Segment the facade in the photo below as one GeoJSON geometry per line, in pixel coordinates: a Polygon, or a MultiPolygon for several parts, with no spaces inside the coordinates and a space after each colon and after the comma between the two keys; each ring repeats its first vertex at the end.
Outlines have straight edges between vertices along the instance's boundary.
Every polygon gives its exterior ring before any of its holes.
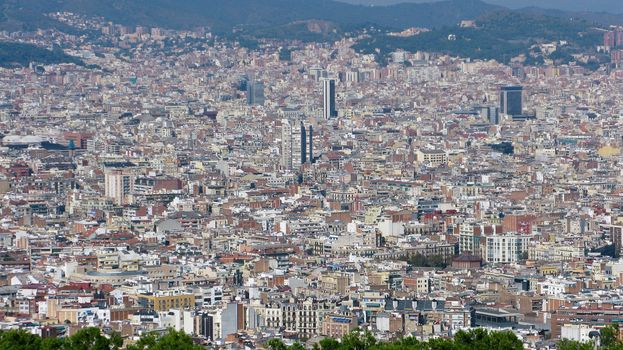
{"type": "Polygon", "coordinates": [[[345,335],[356,329],[358,324],[356,316],[349,315],[333,314],[329,314],[324,317],[322,329],[322,335],[333,338],[338,339],[342,338],[345,335]]]}
{"type": "Polygon", "coordinates": [[[116,204],[120,205],[125,203],[127,196],[131,193],[132,189],[133,181],[133,176],[127,173],[123,170],[111,170],[105,174],[105,196],[111,198],[116,204]]]}
{"type": "Polygon", "coordinates": [[[281,163],[284,168],[290,170],[297,169],[303,164],[313,162],[313,148],[314,138],[312,125],[308,124],[303,121],[292,121],[285,119],[282,120],[281,147],[281,163]]]}
{"type": "Polygon", "coordinates": [[[262,82],[252,80],[247,83],[247,105],[264,105],[265,102],[264,85],[262,82]]]}
{"type": "Polygon", "coordinates": [[[551,335],[551,339],[561,339],[563,327],[565,327],[565,337],[572,337],[570,333],[570,329],[572,325],[582,325],[592,327],[600,327],[600,328],[613,323],[620,324],[623,319],[623,310],[606,308],[596,305],[592,305],[592,307],[587,307],[575,309],[560,309],[553,313],[550,319],[551,335]]]}
{"type": "Polygon", "coordinates": [[[569,261],[582,258],[584,254],[584,247],[575,245],[560,245],[548,243],[537,243],[530,246],[528,250],[528,257],[530,260],[541,261],[554,262],[569,261]]]}
{"type": "Polygon", "coordinates": [[[420,149],[416,153],[416,158],[418,162],[435,167],[444,164],[448,163],[448,156],[446,152],[441,150],[420,149]]]}
{"type": "Polygon", "coordinates": [[[500,89],[500,111],[503,115],[512,116],[517,116],[522,115],[523,111],[522,100],[522,95],[523,87],[519,86],[505,86],[500,89]]]}
{"type": "Polygon", "coordinates": [[[481,106],[479,109],[480,117],[484,120],[491,124],[495,125],[500,124],[500,112],[498,107],[494,106],[481,106]]]}
{"type": "Polygon", "coordinates": [[[623,256],[623,225],[618,225],[602,224],[600,226],[600,230],[604,238],[611,240],[613,242],[617,256],[623,256]]]}
{"type": "Polygon", "coordinates": [[[486,237],[486,241],[483,259],[488,263],[514,263],[520,260],[524,252],[527,253],[530,239],[529,236],[517,234],[509,233],[499,235],[497,234],[486,237]]]}
{"type": "Polygon", "coordinates": [[[336,104],[335,99],[335,79],[322,79],[323,87],[323,119],[329,119],[333,118],[337,116],[336,104]]]}
{"type": "Polygon", "coordinates": [[[167,291],[168,292],[163,292],[148,294],[140,294],[136,296],[139,305],[149,310],[157,311],[167,311],[170,309],[177,309],[179,310],[194,307],[195,303],[195,295],[181,292],[167,291]]]}

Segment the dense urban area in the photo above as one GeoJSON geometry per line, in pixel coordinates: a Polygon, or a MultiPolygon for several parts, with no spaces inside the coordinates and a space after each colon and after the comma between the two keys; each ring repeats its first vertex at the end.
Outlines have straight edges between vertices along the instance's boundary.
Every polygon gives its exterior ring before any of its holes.
{"type": "MultiPolygon", "coordinates": [[[[206,27],[185,29],[118,23],[102,17],[60,10],[41,17],[62,27],[0,31],[0,349],[265,349],[269,350],[622,349],[623,297],[623,68],[623,27],[547,20],[576,41],[545,36],[524,49],[509,29],[506,44],[485,44],[492,36],[482,28],[500,28],[518,18],[462,18],[441,29],[413,26],[385,33],[368,26],[340,33],[326,21],[303,21],[273,30],[267,37],[248,37],[246,28],[234,28],[228,36],[206,27]],[[293,31],[306,32],[310,37],[286,38],[293,31]]],[[[543,17],[523,25],[545,33],[543,17]]]]}

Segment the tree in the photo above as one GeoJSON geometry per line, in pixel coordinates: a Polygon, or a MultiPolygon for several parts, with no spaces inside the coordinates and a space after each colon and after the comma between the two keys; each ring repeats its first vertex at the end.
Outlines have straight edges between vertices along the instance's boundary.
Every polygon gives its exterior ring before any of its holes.
{"type": "Polygon", "coordinates": [[[367,350],[376,344],[376,340],[372,334],[368,330],[364,331],[360,329],[356,329],[345,336],[342,339],[341,349],[358,350],[367,350]]]}
{"type": "Polygon", "coordinates": [[[41,345],[39,349],[44,350],[56,350],[63,349],[63,345],[64,341],[60,338],[55,338],[50,337],[42,339],[41,345]]]}
{"type": "Polygon", "coordinates": [[[474,349],[485,350],[490,348],[488,344],[491,338],[491,336],[487,330],[478,328],[467,332],[465,331],[461,331],[457,332],[454,338],[454,342],[457,347],[455,348],[459,348],[462,346],[467,348],[474,349]]]}
{"type": "Polygon", "coordinates": [[[80,330],[75,334],[67,338],[63,343],[63,349],[72,350],[119,350],[123,343],[119,335],[114,334],[109,338],[101,334],[100,328],[90,327],[88,328],[84,328],[80,330]]]}
{"type": "MultiPolygon", "coordinates": [[[[313,345],[313,350],[523,350],[523,344],[511,331],[492,332],[482,329],[474,329],[467,331],[458,331],[454,338],[437,338],[424,342],[412,337],[405,337],[393,342],[378,342],[370,332],[366,330],[356,329],[343,337],[340,341],[328,337],[313,345]]],[[[102,334],[99,328],[84,328],[72,336],[60,339],[56,338],[47,338],[42,340],[39,336],[31,334],[22,330],[13,330],[0,332],[0,350],[119,350],[123,344],[121,337],[115,333],[108,337],[102,334]]],[[[136,343],[126,347],[127,350],[200,350],[204,348],[194,343],[192,338],[183,332],[170,329],[164,334],[151,333],[143,335],[136,343]]],[[[289,347],[280,339],[271,339],[264,346],[269,350],[305,350],[304,346],[298,342],[289,347]]],[[[563,340],[558,345],[558,350],[592,350],[594,344],[563,340]]],[[[623,350],[623,344],[613,337],[606,350],[623,350]]],[[[617,327],[612,327],[612,331],[618,332],[617,327]]],[[[606,339],[610,330],[605,330],[606,339]]]]}
{"type": "Polygon", "coordinates": [[[338,350],[340,347],[340,343],[336,340],[332,338],[325,338],[319,342],[320,348],[322,350],[338,350]]]}
{"type": "Polygon", "coordinates": [[[139,339],[135,344],[130,345],[125,348],[128,350],[145,350],[153,348],[156,344],[157,343],[157,339],[155,335],[151,333],[141,336],[139,339]]]}
{"type": "Polygon", "coordinates": [[[42,339],[40,336],[31,334],[23,330],[11,330],[4,332],[0,332],[0,350],[117,350],[121,348],[123,344],[122,338],[115,332],[109,337],[102,335],[100,329],[91,327],[79,330],[76,334],[66,338],[48,338],[42,339]]]}
{"type": "Polygon", "coordinates": [[[522,341],[517,338],[515,334],[510,331],[502,331],[500,332],[491,332],[488,334],[490,339],[488,343],[482,345],[488,345],[487,349],[510,349],[523,350],[523,345],[522,341]]]}
{"type": "Polygon", "coordinates": [[[619,328],[617,324],[613,324],[607,326],[600,330],[600,345],[607,348],[608,347],[616,345],[618,343],[619,335],[619,328]]]}
{"type": "Polygon", "coordinates": [[[407,257],[407,261],[411,266],[420,267],[430,267],[443,268],[447,267],[447,263],[443,256],[439,255],[435,255],[428,257],[427,257],[419,253],[407,257]]]}
{"type": "Polygon", "coordinates": [[[127,350],[165,350],[169,349],[184,350],[196,350],[203,349],[202,347],[194,343],[191,337],[182,331],[177,331],[169,329],[165,334],[159,337],[155,333],[144,334],[136,343],[126,347],[127,350]]]}
{"type": "Polygon", "coordinates": [[[579,342],[566,339],[563,339],[558,343],[557,348],[559,350],[592,350],[594,347],[592,343],[591,342],[587,343],[581,343],[579,342]]]}
{"type": "Polygon", "coordinates": [[[36,335],[29,333],[24,330],[9,330],[0,333],[0,350],[39,350],[41,346],[41,338],[36,335]]]}
{"type": "MultiPolygon", "coordinates": [[[[455,344],[453,340],[440,338],[435,338],[437,339],[432,339],[428,342],[422,345],[421,349],[432,350],[452,350],[459,349],[459,347],[455,344]]],[[[468,349],[467,346],[466,349],[468,349]]]]}
{"type": "Polygon", "coordinates": [[[169,330],[166,334],[159,339],[155,347],[149,350],[166,350],[170,349],[187,350],[198,350],[202,348],[193,342],[191,337],[183,332],[179,331],[169,330]]]}
{"type": "Polygon", "coordinates": [[[287,350],[288,348],[283,342],[281,339],[278,339],[274,338],[276,339],[271,339],[267,342],[267,346],[269,350],[287,350]]]}

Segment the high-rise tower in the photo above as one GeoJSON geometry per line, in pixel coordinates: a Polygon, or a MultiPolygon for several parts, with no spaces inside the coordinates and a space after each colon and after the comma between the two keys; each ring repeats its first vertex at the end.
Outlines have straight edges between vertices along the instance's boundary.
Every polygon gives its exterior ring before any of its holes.
{"type": "Polygon", "coordinates": [[[264,84],[261,82],[252,80],[247,83],[247,105],[264,105],[265,100],[264,89],[264,84]]]}
{"type": "Polygon", "coordinates": [[[505,86],[500,89],[500,113],[504,115],[513,116],[517,116],[522,114],[522,86],[505,86]]]}
{"type": "Polygon", "coordinates": [[[283,118],[282,123],[282,133],[281,162],[283,167],[287,169],[296,169],[302,164],[309,162],[313,162],[313,127],[310,125],[300,121],[298,126],[293,122],[283,118]]]}
{"type": "Polygon", "coordinates": [[[329,119],[337,116],[335,101],[335,79],[323,79],[323,115],[324,119],[329,119]]]}

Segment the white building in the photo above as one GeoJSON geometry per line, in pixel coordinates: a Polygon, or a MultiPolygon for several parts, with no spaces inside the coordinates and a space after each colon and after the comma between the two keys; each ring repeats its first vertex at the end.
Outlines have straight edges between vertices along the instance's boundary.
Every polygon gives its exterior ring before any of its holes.
{"type": "Polygon", "coordinates": [[[561,339],[566,339],[580,342],[585,343],[591,340],[588,334],[592,331],[598,331],[590,326],[585,324],[565,324],[561,326],[561,339]]]}
{"type": "Polygon", "coordinates": [[[527,251],[531,236],[522,235],[515,233],[508,233],[506,234],[496,234],[485,237],[486,241],[483,260],[488,263],[514,263],[520,260],[522,254],[527,251]]]}

